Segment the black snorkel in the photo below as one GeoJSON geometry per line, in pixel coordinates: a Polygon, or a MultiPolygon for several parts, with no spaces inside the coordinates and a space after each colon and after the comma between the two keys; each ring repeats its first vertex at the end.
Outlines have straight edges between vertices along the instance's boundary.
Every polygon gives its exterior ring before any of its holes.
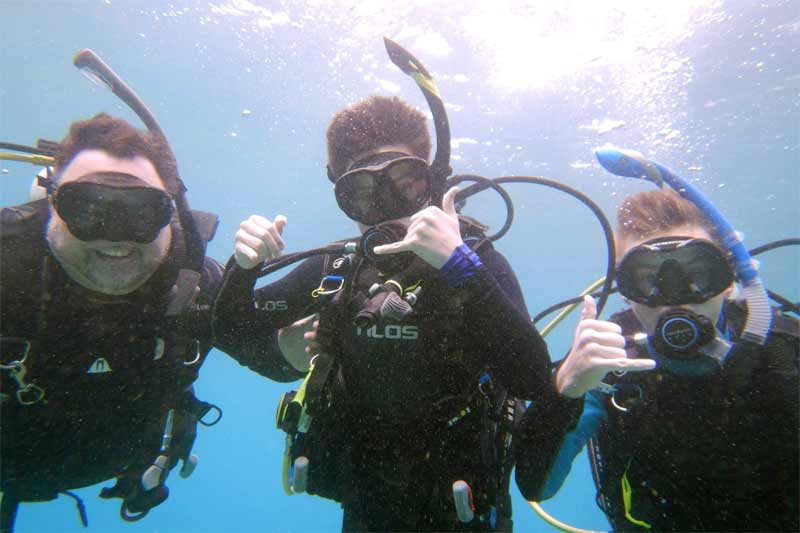
{"type": "MultiPolygon", "coordinates": [[[[614,242],[610,224],[599,207],[585,195],[568,186],[545,178],[516,176],[491,179],[475,175],[460,175],[451,177],[450,157],[451,153],[449,123],[444,104],[432,77],[419,60],[397,43],[384,36],[384,43],[390,60],[404,73],[411,77],[423,93],[434,120],[436,139],[436,151],[433,162],[429,166],[431,173],[431,183],[430,204],[441,208],[442,198],[448,187],[465,182],[478,182],[461,190],[455,198],[459,211],[468,197],[490,188],[499,194],[505,205],[507,213],[506,221],[500,230],[487,238],[494,242],[505,235],[510,228],[514,217],[513,203],[510,196],[501,185],[505,183],[530,183],[554,188],[571,195],[590,208],[602,226],[607,246],[606,274],[598,304],[598,313],[602,310],[613,287],[613,275],[615,260],[614,242]]],[[[305,251],[287,254],[263,264],[259,269],[260,278],[299,261],[317,255],[359,253],[369,257],[370,251],[364,243],[351,242],[337,244],[305,251]]],[[[328,178],[334,183],[337,178],[328,166],[328,178]]]]}
{"type": "Polygon", "coordinates": [[[449,123],[444,104],[433,78],[420,61],[404,48],[388,37],[384,37],[385,48],[390,59],[403,73],[411,77],[423,93],[432,115],[434,122],[436,141],[436,150],[434,159],[430,166],[431,172],[431,205],[441,207],[447,179],[451,174],[450,158],[451,152],[449,123]]]}
{"type": "Polygon", "coordinates": [[[185,242],[187,263],[194,269],[202,268],[205,255],[204,246],[186,198],[186,188],[179,175],[177,162],[171,147],[163,131],[152,113],[131,88],[92,50],[86,49],[77,52],[72,63],[78,68],[91,80],[108,88],[140,118],[150,133],[158,138],[166,149],[167,160],[159,170],[167,175],[161,176],[165,181],[166,186],[175,203],[179,221],[183,229],[185,242]]]}
{"type": "MultiPolygon", "coordinates": [[[[422,92],[433,116],[436,140],[436,150],[433,162],[429,165],[431,178],[430,191],[430,204],[441,208],[443,198],[447,185],[447,179],[451,174],[450,158],[451,152],[449,123],[444,104],[433,78],[420,61],[407,50],[391,39],[384,37],[384,44],[390,60],[405,74],[413,79],[422,92]]],[[[344,253],[353,253],[364,247],[355,242],[328,246],[285,255],[268,262],[260,267],[259,278],[299,261],[316,255],[344,253]]],[[[328,178],[335,183],[337,178],[328,166],[328,178]]],[[[371,250],[366,250],[368,256],[371,250]]]]}

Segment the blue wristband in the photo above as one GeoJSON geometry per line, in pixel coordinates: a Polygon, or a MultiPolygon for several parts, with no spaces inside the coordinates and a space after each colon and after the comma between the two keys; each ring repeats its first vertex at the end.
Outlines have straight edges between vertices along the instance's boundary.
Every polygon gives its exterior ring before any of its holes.
{"type": "Polygon", "coordinates": [[[463,242],[461,245],[454,249],[450,257],[440,270],[445,276],[450,287],[453,288],[463,285],[470,277],[474,276],[483,265],[478,255],[463,242]]]}

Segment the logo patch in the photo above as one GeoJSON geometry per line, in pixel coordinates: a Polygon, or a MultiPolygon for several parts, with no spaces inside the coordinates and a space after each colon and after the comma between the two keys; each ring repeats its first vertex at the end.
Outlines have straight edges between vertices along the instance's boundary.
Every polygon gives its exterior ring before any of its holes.
{"type": "Polygon", "coordinates": [[[415,340],[419,337],[417,326],[413,325],[388,325],[379,330],[376,325],[365,330],[359,327],[356,328],[356,334],[360,336],[366,335],[368,338],[379,339],[402,340],[415,340]]]}
{"type": "Polygon", "coordinates": [[[98,358],[92,363],[87,371],[88,374],[103,373],[112,372],[110,365],[106,359],[101,357],[102,358],[98,358]]]}
{"type": "Polygon", "coordinates": [[[266,311],[284,311],[288,310],[288,302],[281,300],[276,301],[272,301],[256,302],[255,306],[257,310],[258,309],[266,311]]]}

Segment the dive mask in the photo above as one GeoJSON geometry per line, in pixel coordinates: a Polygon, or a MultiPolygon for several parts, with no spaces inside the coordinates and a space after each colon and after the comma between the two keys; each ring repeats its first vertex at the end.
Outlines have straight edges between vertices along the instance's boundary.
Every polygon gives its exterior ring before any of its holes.
{"type": "Polygon", "coordinates": [[[140,179],[130,174],[111,172],[89,174],[78,179],[53,188],[52,199],[55,210],[64,221],[72,234],[81,241],[107,240],[116,242],[129,241],[145,244],[154,241],[161,230],[170,223],[173,211],[172,199],[166,192],[152,187],[140,179]]]}
{"type": "Polygon", "coordinates": [[[349,218],[370,226],[389,220],[410,216],[426,206],[430,199],[430,170],[426,160],[398,152],[385,152],[370,156],[354,163],[347,171],[335,180],[334,189],[338,205],[349,218]]]}
{"type": "Polygon", "coordinates": [[[733,283],[735,276],[726,256],[718,247],[708,240],[685,237],[668,237],[651,240],[632,249],[621,260],[616,271],[616,279],[619,292],[628,299],[651,307],[672,306],[703,302],[721,293],[733,283]]]}

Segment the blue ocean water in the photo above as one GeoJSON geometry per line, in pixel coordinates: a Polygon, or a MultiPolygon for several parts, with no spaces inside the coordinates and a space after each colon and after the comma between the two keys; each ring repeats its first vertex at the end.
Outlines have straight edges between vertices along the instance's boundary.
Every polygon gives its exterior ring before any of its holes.
{"type": "MultiPolygon", "coordinates": [[[[620,199],[649,185],[607,175],[593,159],[591,149],[608,142],[641,151],[698,184],[746,235],[748,246],[800,235],[800,53],[800,8],[795,1],[691,0],[664,2],[455,2],[261,1],[236,0],[163,2],[152,0],[0,1],[0,140],[33,145],[37,138],[61,139],[71,122],[104,111],[136,121],[136,117],[109,92],[89,84],[70,62],[76,50],[92,47],[139,92],[154,112],[174,147],[193,207],[218,213],[222,222],[208,252],[223,263],[231,253],[238,222],[253,213],[288,216],[285,235],[289,252],[315,247],[353,233],[355,226],[338,211],[325,171],[324,132],[333,112],[370,94],[396,94],[425,109],[419,90],[386,58],[381,37],[388,34],[422,59],[437,81],[450,115],[455,172],[487,175],[538,175],[563,181],[591,196],[611,218],[620,199]]],[[[283,495],[280,480],[283,434],[274,428],[274,412],[280,394],[291,387],[266,381],[215,350],[207,360],[197,384],[198,397],[222,406],[226,416],[218,426],[200,430],[195,449],[202,461],[191,479],[170,478],[171,497],[141,522],[127,525],[117,518],[118,503],[96,499],[99,486],[83,489],[92,531],[331,531],[340,528],[339,506],[316,497],[283,495]]],[[[590,213],[571,198],[546,189],[517,184],[510,187],[518,213],[514,227],[498,245],[517,272],[531,314],[576,293],[602,274],[605,260],[601,231],[590,213]]],[[[594,503],[594,491],[586,460],[582,456],[558,497],[544,505],[554,516],[579,527],[601,529],[609,527],[594,503]]],[[[16,531],[82,531],[72,500],[22,505],[16,531]]],[[[790,247],[763,256],[762,271],[769,287],[797,301],[800,296],[800,252],[790,247]]],[[[2,206],[24,202],[36,168],[2,161],[2,206]]],[[[488,194],[470,200],[465,211],[497,227],[503,222],[502,204],[488,194]]],[[[549,531],[514,489],[515,524],[518,532],[549,531]]],[[[567,352],[577,317],[570,318],[547,339],[554,359],[567,352]]],[[[12,268],[13,258],[1,257],[2,268],[12,268]]],[[[621,305],[613,299],[606,313],[621,305]]]]}

